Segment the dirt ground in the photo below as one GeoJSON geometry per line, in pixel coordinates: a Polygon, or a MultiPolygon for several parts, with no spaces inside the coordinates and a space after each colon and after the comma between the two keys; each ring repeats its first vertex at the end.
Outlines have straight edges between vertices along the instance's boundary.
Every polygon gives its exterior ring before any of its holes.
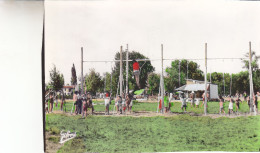
{"type": "Polygon", "coordinates": [[[61,138],[59,136],[53,135],[49,132],[45,132],[46,136],[45,134],[46,138],[45,137],[46,145],[46,153],[56,153],[60,147],[61,148],[63,145],[64,144],[56,143],[55,143],[49,140],[50,137],[56,137],[61,138]]]}
{"type": "MultiPolygon", "coordinates": [[[[105,113],[104,111],[100,111],[98,112],[94,112],[93,116],[94,115],[103,116],[109,117],[107,116],[123,117],[127,116],[136,117],[147,117],[162,116],[169,117],[184,114],[188,114],[192,116],[202,116],[200,117],[207,116],[213,118],[225,117],[232,118],[243,116],[254,116],[254,113],[250,114],[251,113],[235,113],[228,115],[230,114],[206,114],[208,115],[202,114],[196,114],[191,112],[177,113],[167,112],[169,113],[163,113],[165,114],[149,111],[142,111],[128,112],[124,112],[121,114],[120,114],[116,112],[110,111],[109,115],[105,115],[105,113]]],[[[75,114],[66,113],[59,111],[55,111],[52,113],[57,114],[64,114],[70,116],[75,116],[75,114]]],[[[88,115],[92,115],[90,111],[87,111],[88,115]]],[[[258,113],[257,115],[259,115],[258,113]]]]}

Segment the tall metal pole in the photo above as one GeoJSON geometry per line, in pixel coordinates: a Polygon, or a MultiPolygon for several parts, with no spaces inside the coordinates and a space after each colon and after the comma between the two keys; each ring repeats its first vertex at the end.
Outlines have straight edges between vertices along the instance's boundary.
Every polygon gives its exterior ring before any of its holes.
{"type": "Polygon", "coordinates": [[[207,43],[205,43],[205,72],[204,76],[205,84],[205,91],[204,98],[205,96],[204,100],[205,98],[204,107],[204,112],[206,116],[207,114],[207,43]]]}
{"type": "MultiPolygon", "coordinates": [[[[252,72],[251,62],[252,62],[251,46],[251,42],[249,42],[249,74],[250,88],[250,113],[252,113],[253,109],[253,91],[254,93],[253,89],[253,85],[252,72]]],[[[256,116],[256,112],[255,110],[255,114],[256,116]]]]}
{"type": "Polygon", "coordinates": [[[125,91],[126,94],[124,95],[128,94],[128,75],[129,71],[128,73],[129,69],[128,71],[129,67],[128,54],[128,45],[127,43],[126,52],[126,93],[125,91]]]}
{"type": "Polygon", "coordinates": [[[163,44],[161,44],[161,94],[162,108],[162,115],[164,112],[164,86],[163,71],[163,44]]]}
{"type": "Polygon", "coordinates": [[[122,92],[123,87],[122,89],[123,85],[122,82],[123,78],[122,71],[123,65],[122,52],[123,48],[121,45],[120,50],[120,75],[119,80],[120,84],[119,82],[120,86],[120,94],[121,98],[122,96],[123,90],[122,92]]]}
{"type": "Polygon", "coordinates": [[[81,47],[81,94],[85,93],[84,92],[83,81],[84,83],[83,72],[83,47],[81,47]]]}

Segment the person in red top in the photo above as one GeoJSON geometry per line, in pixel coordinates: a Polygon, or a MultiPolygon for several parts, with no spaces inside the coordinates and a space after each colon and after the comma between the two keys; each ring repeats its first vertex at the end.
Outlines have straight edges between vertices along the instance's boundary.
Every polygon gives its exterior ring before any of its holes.
{"type": "Polygon", "coordinates": [[[133,60],[133,74],[134,74],[137,86],[140,88],[139,79],[140,72],[139,69],[139,64],[134,58],[133,60]]]}

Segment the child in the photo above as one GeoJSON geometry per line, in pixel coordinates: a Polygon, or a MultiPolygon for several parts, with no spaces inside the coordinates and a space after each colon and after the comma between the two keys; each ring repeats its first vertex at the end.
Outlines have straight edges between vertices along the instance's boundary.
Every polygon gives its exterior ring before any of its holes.
{"type": "Polygon", "coordinates": [[[194,107],[195,105],[195,99],[194,101],[195,95],[193,90],[190,95],[191,101],[191,106],[194,107]]]}
{"type": "MultiPolygon", "coordinates": [[[[205,101],[205,91],[202,96],[203,100],[203,102],[201,106],[202,107],[204,105],[205,101]]],[[[209,94],[207,92],[207,103],[209,101],[209,94]]],[[[209,107],[207,105],[209,104],[207,104],[206,107],[209,107]]]]}
{"type": "Polygon", "coordinates": [[[126,106],[128,113],[130,110],[130,106],[131,100],[128,94],[126,96],[126,100],[125,98],[126,102],[126,106]]]}
{"type": "Polygon", "coordinates": [[[52,92],[50,95],[50,112],[52,113],[53,112],[53,108],[54,98],[52,92]]]}
{"type": "Polygon", "coordinates": [[[89,93],[87,93],[87,108],[92,108],[92,114],[94,114],[94,107],[92,103],[92,101],[91,94],[89,93]]]}
{"type": "Polygon", "coordinates": [[[230,97],[229,110],[229,116],[232,111],[232,115],[233,113],[233,107],[234,99],[233,101],[232,97],[230,97]]]}
{"type": "Polygon", "coordinates": [[[136,81],[136,83],[139,89],[140,89],[139,78],[140,73],[139,68],[139,64],[134,58],[133,60],[133,73],[135,77],[136,81]]]}
{"type": "Polygon", "coordinates": [[[239,104],[241,100],[239,98],[239,94],[237,92],[235,101],[236,107],[236,112],[238,112],[239,108],[240,110],[239,104]]]}
{"type": "Polygon", "coordinates": [[[63,94],[61,98],[60,110],[63,111],[63,107],[65,100],[65,98],[63,94]]]}
{"type": "MultiPolygon", "coordinates": [[[[87,100],[84,96],[83,99],[83,106],[82,119],[85,115],[87,118],[87,100]]],[[[88,101],[89,101],[89,100],[88,99],[88,101]]]]}
{"type": "Polygon", "coordinates": [[[164,98],[164,102],[165,112],[166,114],[169,110],[169,100],[168,93],[166,92],[164,98]]]}
{"type": "Polygon", "coordinates": [[[110,99],[107,94],[105,100],[104,98],[105,104],[105,115],[109,115],[109,111],[110,99]]]}
{"type": "Polygon", "coordinates": [[[116,104],[115,102],[117,108],[117,112],[119,113],[118,111],[120,111],[120,115],[121,113],[122,115],[122,99],[120,95],[119,94],[116,100],[116,104]]]}
{"type": "Polygon", "coordinates": [[[220,108],[219,112],[221,115],[222,111],[225,115],[224,106],[224,100],[222,96],[220,95],[219,94],[219,99],[220,103],[219,104],[220,108]]]}
{"type": "Polygon", "coordinates": [[[186,99],[182,93],[180,97],[182,104],[181,108],[183,112],[183,107],[185,110],[184,112],[186,112],[186,106],[187,107],[186,103],[186,99]]]}

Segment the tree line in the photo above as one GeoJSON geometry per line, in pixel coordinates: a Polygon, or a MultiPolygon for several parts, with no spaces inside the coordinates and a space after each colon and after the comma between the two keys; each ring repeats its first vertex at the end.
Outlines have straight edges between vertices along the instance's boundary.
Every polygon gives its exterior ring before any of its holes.
{"type": "MultiPolygon", "coordinates": [[[[176,88],[186,84],[186,79],[200,80],[204,82],[204,74],[197,62],[191,61],[185,60],[176,60],[172,61],[170,66],[166,67],[164,79],[165,91],[170,92],[174,92],[176,88]]],[[[231,74],[227,73],[215,72],[207,74],[207,80],[214,84],[218,85],[219,94],[232,95],[236,93],[241,93],[245,92],[249,93],[249,71],[248,73],[249,65],[248,60],[241,60],[244,64],[243,68],[245,70],[238,73],[231,74]],[[232,85],[231,82],[231,76],[232,78],[232,85]]],[[[84,86],[85,90],[94,94],[97,92],[112,91],[114,96],[117,92],[119,79],[120,67],[120,62],[116,62],[114,67],[110,70],[103,75],[100,75],[100,73],[96,72],[94,68],[90,69],[90,71],[84,75],[84,86]],[[111,74],[112,76],[112,84],[111,81],[111,74]]],[[[156,95],[159,91],[160,81],[160,74],[154,72],[155,69],[152,65],[150,61],[140,61],[139,64],[141,68],[140,73],[140,84],[141,88],[145,88],[148,90],[148,94],[152,95],[156,95]]],[[[64,79],[63,74],[58,71],[55,65],[54,65],[50,72],[50,81],[47,85],[47,88],[51,88],[57,91],[63,87],[64,83],[64,79]]],[[[253,77],[254,91],[259,91],[260,87],[260,72],[258,64],[259,55],[258,57],[255,52],[252,52],[252,67],[253,77]]],[[[137,90],[138,88],[135,82],[133,75],[133,71],[132,62],[129,62],[129,69],[128,78],[129,90],[137,90]]],[[[76,85],[78,84],[77,80],[81,80],[81,78],[77,78],[75,66],[73,63],[71,70],[71,85],[76,85]]],[[[149,58],[140,53],[136,51],[131,51],[133,52],[129,52],[129,59],[147,59],[149,58]]],[[[127,62],[123,61],[123,76],[124,88],[126,83],[126,63],[127,62]]],[[[120,60],[120,53],[116,52],[114,59],[116,60],[120,60]]],[[[123,59],[126,59],[126,52],[123,52],[123,59]]],[[[248,52],[244,56],[248,58],[248,52]]]]}

